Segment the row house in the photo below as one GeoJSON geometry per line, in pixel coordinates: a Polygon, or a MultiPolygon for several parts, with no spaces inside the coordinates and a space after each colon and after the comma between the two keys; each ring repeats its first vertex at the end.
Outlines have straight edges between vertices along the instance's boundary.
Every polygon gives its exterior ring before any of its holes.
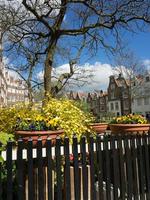
{"type": "Polygon", "coordinates": [[[108,112],[112,113],[116,116],[129,114],[131,111],[131,106],[130,89],[130,85],[129,81],[124,78],[120,73],[118,77],[113,76],[115,75],[110,76],[108,90],[108,103],[107,101],[108,107],[108,112]]]}
{"type": "Polygon", "coordinates": [[[24,81],[19,79],[19,78],[13,76],[7,72],[7,77],[6,75],[8,88],[7,95],[7,103],[8,105],[13,104],[17,102],[26,102],[27,100],[27,92],[24,81]]]}
{"type": "Polygon", "coordinates": [[[5,66],[3,62],[2,47],[2,34],[0,30],[0,106],[4,106],[18,102],[23,102],[27,100],[26,95],[27,97],[27,90],[26,90],[24,81],[20,80],[16,75],[15,73],[11,73],[5,69],[5,66]]]}
{"type": "Polygon", "coordinates": [[[108,87],[107,92],[99,91],[93,93],[89,93],[71,92],[69,98],[75,100],[82,101],[86,102],[90,111],[96,116],[100,118],[104,116],[109,116],[107,115],[116,116],[125,115],[131,113],[137,113],[142,114],[145,116],[150,116],[150,73],[148,73],[144,76],[140,76],[136,77],[130,81],[126,79],[120,74],[117,76],[113,75],[109,77],[109,83],[108,87]]]}
{"type": "Polygon", "coordinates": [[[0,62],[0,106],[4,106],[16,103],[17,102],[26,102],[27,100],[27,92],[24,81],[20,80],[16,75],[11,73],[5,69],[3,62],[0,62]]]}
{"type": "Polygon", "coordinates": [[[5,77],[5,74],[4,69],[5,71],[4,67],[4,64],[2,60],[2,35],[0,30],[0,104],[1,106],[5,106],[7,103],[7,85],[5,77]]]}
{"type": "Polygon", "coordinates": [[[101,91],[97,91],[93,93],[91,93],[75,92],[71,91],[68,96],[70,100],[71,99],[77,101],[85,102],[87,104],[88,108],[89,111],[93,113],[93,115],[99,118],[99,117],[104,116],[106,115],[107,111],[107,93],[102,91],[101,89],[101,91]]]}
{"type": "Polygon", "coordinates": [[[5,71],[4,66],[2,62],[0,62],[0,106],[5,106],[7,103],[7,83],[5,77],[5,71]]]}
{"type": "Polygon", "coordinates": [[[136,78],[132,85],[132,112],[142,114],[145,116],[150,115],[150,73],[148,73],[144,76],[136,77],[136,78]]]}

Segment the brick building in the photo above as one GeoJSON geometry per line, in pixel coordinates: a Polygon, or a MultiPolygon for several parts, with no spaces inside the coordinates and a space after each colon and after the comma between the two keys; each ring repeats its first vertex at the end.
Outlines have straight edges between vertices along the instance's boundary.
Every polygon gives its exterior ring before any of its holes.
{"type": "Polygon", "coordinates": [[[114,75],[110,76],[108,90],[108,112],[110,112],[114,114],[116,116],[129,114],[131,111],[131,103],[130,86],[129,81],[124,78],[120,73],[118,77],[112,76],[114,75]]]}

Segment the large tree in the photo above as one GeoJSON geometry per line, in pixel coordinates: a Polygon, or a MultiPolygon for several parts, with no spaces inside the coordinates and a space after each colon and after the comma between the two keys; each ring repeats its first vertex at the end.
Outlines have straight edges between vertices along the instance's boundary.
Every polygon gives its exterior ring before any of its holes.
{"type": "Polygon", "coordinates": [[[85,46],[84,46],[90,53],[92,50],[96,50],[100,47],[111,51],[120,41],[122,31],[134,31],[143,29],[144,25],[150,22],[150,0],[75,0],[21,0],[19,1],[9,2],[1,4],[1,24],[7,24],[7,26],[3,26],[7,35],[7,39],[12,45],[16,45],[21,41],[29,45],[31,41],[36,45],[37,42],[42,44],[34,54],[43,55],[44,61],[44,82],[45,96],[51,94],[52,90],[52,70],[57,50],[58,47],[62,47],[73,54],[75,51],[71,51],[74,44],[79,45],[86,39],[85,46]]]}

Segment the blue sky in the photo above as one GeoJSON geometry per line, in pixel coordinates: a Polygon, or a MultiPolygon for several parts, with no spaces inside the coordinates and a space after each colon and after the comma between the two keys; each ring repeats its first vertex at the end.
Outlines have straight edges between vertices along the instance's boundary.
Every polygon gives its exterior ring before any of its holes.
{"type": "MultiPolygon", "coordinates": [[[[146,60],[150,60],[150,31],[146,33],[145,32],[131,33],[127,33],[123,35],[126,36],[122,39],[126,39],[124,40],[128,42],[126,43],[128,47],[135,55],[138,59],[142,61],[146,60]]],[[[92,59],[88,62],[92,64],[96,62],[107,63],[112,64],[109,62],[111,62],[105,53],[100,48],[96,56],[92,58],[92,59]]]]}
{"type": "MultiPolygon", "coordinates": [[[[80,64],[84,66],[83,67],[87,68],[91,67],[94,71],[93,73],[94,75],[93,79],[94,81],[87,85],[81,88],[74,88],[77,90],[91,91],[103,89],[103,90],[107,90],[108,85],[109,81],[109,76],[113,74],[112,67],[112,62],[100,48],[96,56],[91,59],[87,61],[87,65],[85,65],[84,61],[80,64]]],[[[146,67],[148,67],[150,70],[150,32],[144,33],[145,32],[140,32],[135,34],[131,33],[125,33],[123,39],[128,42],[127,43],[128,48],[129,48],[141,62],[145,63],[146,67]]],[[[62,71],[69,69],[69,66],[66,64],[60,67],[62,71]]],[[[85,57],[87,56],[85,55],[84,55],[85,57]]]]}

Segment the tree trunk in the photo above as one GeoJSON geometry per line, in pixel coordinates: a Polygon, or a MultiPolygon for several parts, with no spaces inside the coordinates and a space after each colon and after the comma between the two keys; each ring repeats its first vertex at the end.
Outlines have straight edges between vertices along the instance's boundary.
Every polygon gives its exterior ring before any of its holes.
{"type": "Polygon", "coordinates": [[[31,83],[28,83],[28,94],[29,104],[29,108],[30,110],[33,106],[33,93],[31,83]]]}
{"type": "Polygon", "coordinates": [[[51,89],[52,83],[51,85],[52,81],[51,79],[52,73],[53,62],[56,46],[58,38],[58,36],[57,38],[55,34],[55,37],[54,37],[51,39],[49,47],[47,52],[45,61],[44,74],[44,100],[47,100],[45,101],[49,100],[49,99],[51,95],[51,89]]]}

